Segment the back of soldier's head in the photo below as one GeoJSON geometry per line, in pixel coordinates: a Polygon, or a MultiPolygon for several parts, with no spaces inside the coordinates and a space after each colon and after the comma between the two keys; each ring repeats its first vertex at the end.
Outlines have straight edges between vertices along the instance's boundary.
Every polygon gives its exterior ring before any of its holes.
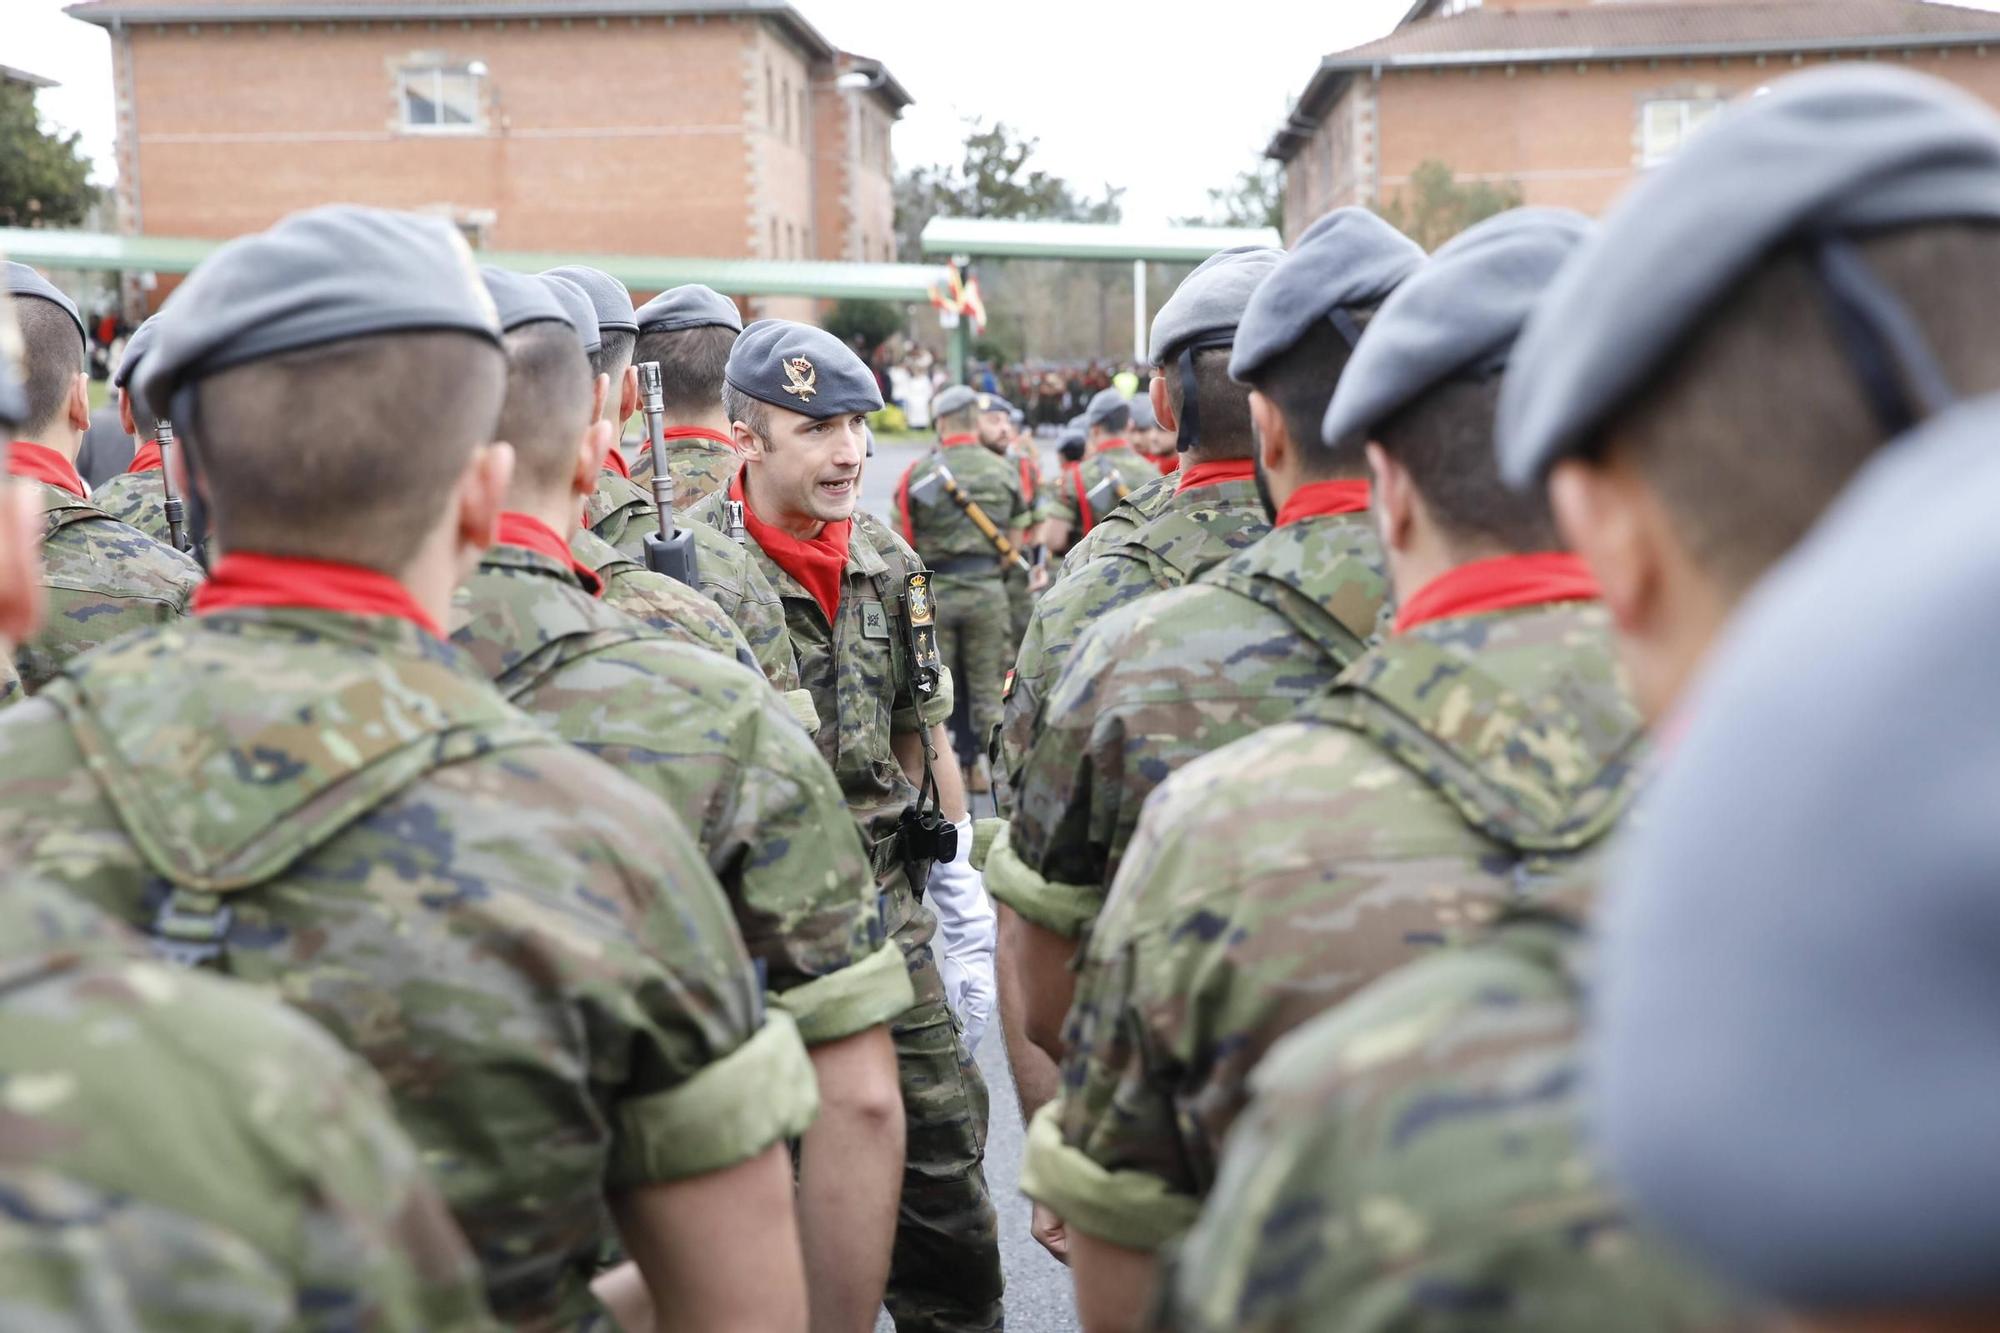
{"type": "Polygon", "coordinates": [[[632,357],[633,363],[657,362],[660,366],[664,407],[668,416],[684,418],[714,413],[721,405],[729,356],[742,329],[741,316],[733,301],[708,287],[692,283],[663,292],[637,310],[638,335],[632,357]]]}
{"type": "Polygon", "coordinates": [[[476,449],[491,442],[506,385],[497,318],[461,237],[443,220],[336,205],[293,215],[266,232],[230,242],[196,270],[175,295],[174,312],[136,373],[139,397],[174,420],[209,501],[215,536],[225,549],[349,562],[400,573],[450,511],[457,485],[476,449]]]}
{"type": "Polygon", "coordinates": [[[75,306],[50,283],[25,265],[9,262],[3,265],[19,331],[21,352],[20,381],[24,396],[23,418],[13,429],[18,436],[36,438],[60,422],[86,364],[83,331],[75,306]]]}
{"type": "Polygon", "coordinates": [[[579,341],[569,326],[553,321],[536,321],[506,332],[507,378],[505,399],[496,431],[497,438],[512,445],[516,454],[516,490],[542,494],[566,489],[574,469],[580,436],[591,420],[593,377],[579,341]]]}

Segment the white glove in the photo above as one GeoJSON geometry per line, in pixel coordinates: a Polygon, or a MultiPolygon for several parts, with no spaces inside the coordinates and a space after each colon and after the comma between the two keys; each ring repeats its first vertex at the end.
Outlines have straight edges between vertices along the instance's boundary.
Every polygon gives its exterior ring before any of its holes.
{"type": "Polygon", "coordinates": [[[994,958],[997,930],[996,915],[979,873],[970,865],[973,831],[970,818],[958,825],[958,850],[952,861],[934,863],[928,882],[928,899],[937,924],[933,945],[949,1006],[957,1016],[969,1051],[975,1050],[991,1016],[997,993],[994,958]]]}

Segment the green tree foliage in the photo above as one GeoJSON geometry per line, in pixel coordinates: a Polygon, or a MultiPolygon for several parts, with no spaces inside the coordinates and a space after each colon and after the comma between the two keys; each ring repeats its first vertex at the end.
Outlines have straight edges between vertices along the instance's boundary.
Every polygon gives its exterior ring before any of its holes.
{"type": "Polygon", "coordinates": [[[1486,182],[1458,183],[1446,163],[1430,158],[1413,170],[1409,185],[1378,210],[1385,219],[1430,251],[1472,225],[1522,204],[1523,196],[1517,184],[1494,185],[1486,182]]]}
{"type": "Polygon", "coordinates": [[[80,149],[80,135],[55,133],[43,125],[35,107],[33,88],[20,82],[0,81],[0,227],[68,227],[82,222],[98,195],[88,180],[90,164],[80,149]]]}
{"type": "Polygon", "coordinates": [[[1120,191],[1107,186],[1100,198],[1085,195],[1060,178],[1029,165],[1039,141],[1022,137],[1000,121],[988,125],[983,118],[970,118],[960,163],[918,166],[900,174],[895,183],[896,227],[900,254],[907,262],[921,262],[920,236],[924,226],[936,215],[984,218],[1114,222],[1121,219],[1120,191]]]}
{"type": "Polygon", "coordinates": [[[824,327],[851,345],[860,337],[867,349],[873,349],[903,328],[903,313],[897,305],[885,301],[848,298],[836,302],[824,323],[824,327]]]}
{"type": "Polygon", "coordinates": [[[1181,225],[1254,228],[1258,227],[1281,228],[1283,199],[1282,170],[1276,162],[1265,160],[1254,168],[1241,172],[1229,186],[1208,189],[1209,207],[1205,214],[1185,217],[1178,220],[1181,225]]]}

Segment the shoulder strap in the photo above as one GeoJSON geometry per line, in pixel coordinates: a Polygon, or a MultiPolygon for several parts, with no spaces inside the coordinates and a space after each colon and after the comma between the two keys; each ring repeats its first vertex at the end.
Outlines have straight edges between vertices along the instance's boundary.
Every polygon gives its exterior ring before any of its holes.
{"type": "Polygon", "coordinates": [[[637,622],[627,626],[618,626],[567,633],[546,642],[494,677],[494,685],[509,702],[518,700],[567,664],[593,653],[628,643],[659,637],[658,633],[637,622]]]}
{"type": "Polygon", "coordinates": [[[1283,619],[1302,638],[1317,647],[1326,658],[1342,667],[1358,659],[1367,649],[1367,640],[1356,634],[1323,605],[1288,582],[1265,571],[1253,571],[1237,568],[1234,562],[1226,562],[1201,576],[1201,583],[1231,591],[1266,608],[1283,619]]]}

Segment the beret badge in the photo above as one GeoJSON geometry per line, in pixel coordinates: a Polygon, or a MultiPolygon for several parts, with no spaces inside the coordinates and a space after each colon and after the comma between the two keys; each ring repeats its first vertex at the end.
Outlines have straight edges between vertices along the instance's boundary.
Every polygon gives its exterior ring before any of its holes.
{"type": "Polygon", "coordinates": [[[783,386],[786,393],[798,397],[801,402],[809,402],[817,392],[816,379],[816,369],[811,361],[804,357],[796,357],[781,363],[788,382],[783,386]]]}

